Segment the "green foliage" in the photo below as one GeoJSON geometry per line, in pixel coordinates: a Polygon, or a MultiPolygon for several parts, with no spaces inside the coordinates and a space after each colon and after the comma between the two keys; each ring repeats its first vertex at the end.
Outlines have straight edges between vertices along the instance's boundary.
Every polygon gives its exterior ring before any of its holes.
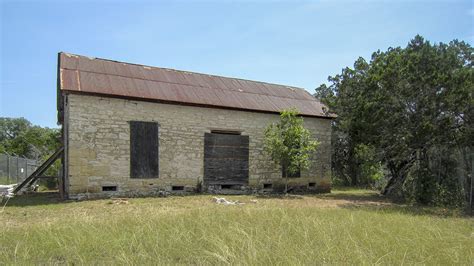
{"type": "Polygon", "coordinates": [[[30,158],[43,158],[56,150],[60,145],[60,133],[59,129],[41,128],[43,127],[32,125],[29,121],[24,118],[12,118],[0,117],[0,152],[3,153],[30,158]]]}
{"type": "Polygon", "coordinates": [[[461,167],[459,167],[459,154],[451,148],[441,147],[431,147],[424,155],[429,158],[421,158],[415,162],[414,166],[410,170],[406,181],[404,185],[404,194],[406,198],[413,202],[453,207],[464,207],[466,203],[463,198],[464,190],[462,179],[458,178],[463,176],[461,167]]]}
{"type": "MultiPolygon", "coordinates": [[[[443,175],[443,179],[435,176],[436,169],[429,156],[425,156],[432,147],[456,147],[448,152],[471,145],[474,138],[474,102],[473,98],[474,78],[473,48],[469,44],[455,40],[449,43],[432,44],[418,35],[404,48],[389,48],[386,52],[376,51],[369,62],[360,57],[354,64],[354,68],[344,68],[342,73],[329,78],[330,86],[322,85],[316,91],[316,95],[338,115],[334,123],[335,145],[335,173],[341,180],[350,180],[353,186],[372,178],[360,176],[371,175],[374,166],[378,164],[387,170],[387,184],[383,190],[383,194],[408,196],[403,187],[407,178],[416,179],[416,188],[413,192],[421,196],[414,197],[417,202],[432,203],[440,202],[430,195],[435,195],[438,186],[445,190],[462,191],[451,186],[441,185],[449,183],[445,179],[458,178],[451,175],[443,175]],[[360,145],[374,148],[373,152],[360,156],[360,145]],[[420,166],[416,172],[413,170],[416,165],[420,166]]],[[[465,188],[470,185],[467,168],[461,182],[465,188]]]]}
{"type": "Polygon", "coordinates": [[[19,155],[26,155],[29,151],[28,144],[24,140],[23,134],[31,127],[31,123],[27,120],[23,118],[10,118],[0,117],[0,153],[4,153],[6,152],[19,155]]]}
{"type": "MultiPolygon", "coordinates": [[[[24,118],[14,118],[0,117],[0,153],[9,153],[7,154],[38,160],[38,163],[45,161],[52,153],[60,147],[61,143],[60,141],[61,133],[59,129],[54,129],[32,125],[29,121],[24,118]]],[[[60,163],[56,162],[46,171],[45,175],[56,176],[60,168],[60,163]]],[[[56,180],[41,180],[44,185],[50,188],[53,188],[58,185],[56,180]]]]}
{"type": "Polygon", "coordinates": [[[303,118],[298,116],[298,111],[291,109],[293,110],[285,110],[280,113],[280,122],[269,125],[265,131],[264,149],[268,153],[273,161],[284,169],[286,169],[285,174],[286,181],[285,194],[287,190],[288,178],[288,174],[293,174],[301,170],[308,169],[310,162],[310,157],[316,149],[319,144],[316,140],[313,140],[310,131],[303,127],[303,118]]]}
{"type": "Polygon", "coordinates": [[[378,182],[380,182],[384,174],[381,162],[376,159],[377,158],[376,154],[375,147],[363,144],[358,144],[355,148],[355,159],[360,163],[359,168],[359,172],[360,176],[358,178],[358,182],[363,184],[367,184],[371,187],[377,187],[378,182]]]}

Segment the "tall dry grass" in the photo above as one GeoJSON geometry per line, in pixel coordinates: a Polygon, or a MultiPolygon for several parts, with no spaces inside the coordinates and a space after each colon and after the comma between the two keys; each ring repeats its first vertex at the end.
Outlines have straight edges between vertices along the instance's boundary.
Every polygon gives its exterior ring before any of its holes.
{"type": "Polygon", "coordinates": [[[443,216],[402,206],[388,205],[383,202],[357,200],[345,192],[350,197],[342,198],[327,196],[306,196],[301,199],[258,198],[258,203],[250,203],[251,196],[236,196],[232,197],[248,204],[237,206],[224,206],[215,204],[206,195],[183,197],[130,199],[128,204],[111,204],[110,200],[63,203],[39,202],[26,205],[28,199],[21,199],[6,208],[0,215],[0,264],[63,263],[86,264],[96,263],[103,264],[291,264],[456,264],[473,265],[473,220],[465,217],[443,216]]]}

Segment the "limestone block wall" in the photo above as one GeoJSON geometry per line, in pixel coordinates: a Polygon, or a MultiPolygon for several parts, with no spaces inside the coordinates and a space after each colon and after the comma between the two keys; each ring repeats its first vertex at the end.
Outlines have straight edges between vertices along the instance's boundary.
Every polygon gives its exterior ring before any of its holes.
{"type": "MultiPolygon", "coordinates": [[[[185,191],[194,191],[203,179],[204,149],[204,133],[214,130],[237,130],[249,136],[249,187],[260,190],[264,183],[272,183],[275,189],[284,183],[280,167],[274,164],[263,151],[264,127],[273,122],[277,122],[279,118],[278,114],[274,114],[168,104],[75,94],[68,94],[65,109],[66,178],[66,191],[71,198],[83,196],[92,197],[100,197],[112,194],[119,195],[152,195],[161,190],[171,190],[172,186],[185,186],[185,191]],[[151,121],[159,123],[159,178],[149,179],[130,179],[130,130],[129,121],[151,121]],[[102,192],[102,186],[117,186],[117,192],[102,192]]],[[[290,183],[307,189],[309,183],[316,183],[312,190],[326,191],[330,189],[331,162],[330,151],[331,120],[327,119],[304,117],[305,125],[321,143],[313,157],[310,169],[301,172],[301,178],[292,178],[290,183]]]]}

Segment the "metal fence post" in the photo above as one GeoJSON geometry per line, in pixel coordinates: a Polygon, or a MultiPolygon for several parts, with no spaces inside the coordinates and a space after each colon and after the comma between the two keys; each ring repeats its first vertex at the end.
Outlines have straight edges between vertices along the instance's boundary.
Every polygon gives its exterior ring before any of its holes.
{"type": "Polygon", "coordinates": [[[19,171],[20,173],[19,168],[19,157],[16,157],[16,182],[14,183],[18,183],[19,179],[19,171]]]}
{"type": "Polygon", "coordinates": [[[472,216],[473,212],[473,207],[472,203],[473,199],[473,191],[474,167],[473,168],[474,162],[473,164],[474,159],[473,152],[471,152],[471,165],[470,182],[470,204],[469,202],[470,208],[470,213],[472,216]]]}
{"type": "Polygon", "coordinates": [[[8,157],[10,157],[7,153],[6,157],[7,155],[7,174],[8,172],[7,177],[7,182],[10,183],[10,158],[8,157]]]}
{"type": "Polygon", "coordinates": [[[6,182],[9,184],[17,183],[21,182],[27,178],[31,173],[35,171],[37,164],[36,160],[26,158],[22,157],[9,155],[8,153],[0,153],[0,177],[3,178],[2,182],[6,182]]]}
{"type": "Polygon", "coordinates": [[[24,173],[24,178],[26,179],[28,176],[28,159],[25,158],[24,163],[25,161],[24,168],[25,166],[24,170],[25,168],[24,173]]]}

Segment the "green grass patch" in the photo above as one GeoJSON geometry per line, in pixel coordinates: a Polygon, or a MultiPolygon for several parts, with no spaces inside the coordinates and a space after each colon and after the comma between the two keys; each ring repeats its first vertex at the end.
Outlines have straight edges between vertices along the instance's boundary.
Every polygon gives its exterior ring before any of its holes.
{"type": "Polygon", "coordinates": [[[95,263],[104,264],[226,264],[402,264],[473,264],[473,220],[452,210],[416,207],[392,204],[373,192],[365,190],[339,190],[329,194],[289,198],[242,196],[224,196],[229,199],[238,200],[247,204],[235,206],[218,205],[211,201],[212,195],[202,195],[182,197],[129,199],[127,204],[116,204],[111,200],[101,200],[78,202],[59,202],[52,193],[35,196],[27,195],[12,199],[0,215],[0,261],[4,264],[72,263],[87,264],[95,263]]]}
{"type": "Polygon", "coordinates": [[[8,185],[14,183],[14,181],[10,180],[8,177],[4,176],[0,176],[0,185],[8,185]]]}

